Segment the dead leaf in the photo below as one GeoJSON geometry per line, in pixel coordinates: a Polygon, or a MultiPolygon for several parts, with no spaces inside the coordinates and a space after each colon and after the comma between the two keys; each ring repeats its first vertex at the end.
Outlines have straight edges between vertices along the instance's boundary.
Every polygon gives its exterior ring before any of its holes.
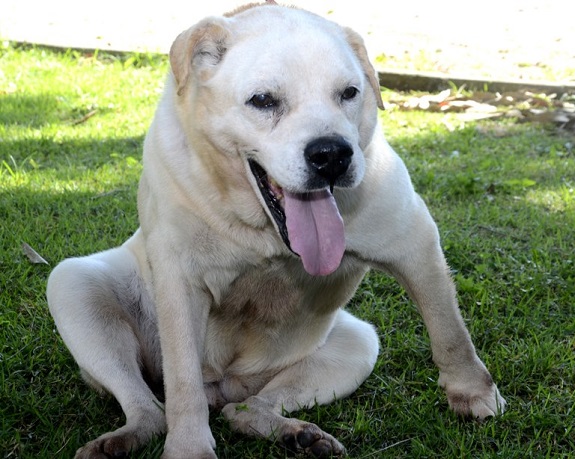
{"type": "Polygon", "coordinates": [[[502,112],[480,112],[468,111],[457,115],[457,118],[464,122],[478,121],[480,120],[499,117],[502,116],[502,112]]]}
{"type": "Polygon", "coordinates": [[[473,121],[504,116],[508,118],[513,118],[520,122],[529,122],[547,124],[553,124],[563,130],[575,130],[575,94],[569,93],[563,95],[558,99],[556,94],[537,94],[527,91],[512,91],[500,93],[474,92],[470,95],[458,90],[446,90],[437,94],[409,95],[396,97],[388,103],[388,107],[401,110],[420,110],[445,113],[458,113],[457,118],[464,122],[473,121]]]}
{"type": "Polygon", "coordinates": [[[44,264],[49,265],[49,263],[41,256],[29,245],[27,243],[23,243],[22,246],[23,251],[31,263],[38,264],[44,264]]]}

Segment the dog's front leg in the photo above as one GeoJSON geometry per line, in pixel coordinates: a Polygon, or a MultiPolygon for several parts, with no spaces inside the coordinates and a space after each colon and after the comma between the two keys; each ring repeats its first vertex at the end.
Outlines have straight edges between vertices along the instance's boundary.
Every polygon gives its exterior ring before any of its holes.
{"type": "Polygon", "coordinates": [[[209,294],[187,276],[182,265],[181,254],[172,253],[172,257],[167,255],[169,251],[156,251],[157,256],[152,264],[154,288],[162,353],[166,403],[165,403],[167,430],[163,459],[186,458],[201,459],[215,458],[215,442],[209,426],[209,413],[207,400],[205,396],[201,369],[204,341],[211,302],[209,294]]]}
{"type": "Polygon", "coordinates": [[[439,383],[446,391],[450,407],[457,413],[466,416],[472,416],[480,419],[502,413],[506,402],[501,396],[490,374],[476,353],[475,349],[460,313],[456,297],[456,291],[440,246],[435,223],[429,218],[419,219],[416,230],[407,232],[410,236],[409,245],[390,262],[386,263],[386,267],[403,286],[417,305],[422,316],[429,334],[434,361],[440,371],[439,383]]]}

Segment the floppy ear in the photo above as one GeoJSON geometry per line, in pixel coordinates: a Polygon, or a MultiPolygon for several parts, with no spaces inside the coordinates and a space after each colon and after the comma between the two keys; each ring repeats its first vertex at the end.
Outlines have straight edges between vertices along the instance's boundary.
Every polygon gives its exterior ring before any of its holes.
{"type": "Polygon", "coordinates": [[[344,28],[348,42],[352,48],[359,60],[371,86],[375,94],[377,105],[380,109],[384,110],[384,105],[382,100],[380,87],[376,72],[369,59],[364,42],[360,35],[356,32],[349,28],[344,28]]]}
{"type": "Polygon", "coordinates": [[[225,19],[221,18],[207,18],[178,35],[171,47],[169,57],[172,72],[176,81],[178,95],[181,95],[183,89],[187,84],[191,74],[193,67],[199,67],[203,66],[212,67],[218,64],[227,50],[230,33],[226,27],[225,19]]]}

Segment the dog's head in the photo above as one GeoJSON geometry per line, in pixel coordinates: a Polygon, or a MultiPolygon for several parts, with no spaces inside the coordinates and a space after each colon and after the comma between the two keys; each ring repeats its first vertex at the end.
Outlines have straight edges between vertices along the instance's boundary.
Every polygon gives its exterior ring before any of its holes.
{"type": "Polygon", "coordinates": [[[382,107],[378,82],[361,39],[356,33],[305,11],[285,7],[264,5],[260,6],[249,5],[225,17],[208,18],[180,35],[171,47],[170,60],[179,100],[180,112],[191,114],[184,122],[192,137],[210,143],[229,163],[240,161],[255,192],[287,246],[301,256],[306,270],[313,275],[328,275],[339,266],[345,247],[342,219],[332,194],[335,188],[353,188],[362,181],[365,167],[364,151],[371,141],[377,120],[377,106],[382,107]]]}

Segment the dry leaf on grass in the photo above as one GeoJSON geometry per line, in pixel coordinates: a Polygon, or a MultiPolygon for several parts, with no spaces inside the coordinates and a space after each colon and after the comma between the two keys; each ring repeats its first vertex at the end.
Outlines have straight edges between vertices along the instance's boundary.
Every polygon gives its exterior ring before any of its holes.
{"type": "Polygon", "coordinates": [[[49,265],[49,263],[40,255],[28,244],[23,242],[22,247],[23,251],[31,263],[36,264],[44,264],[49,265]]]}
{"type": "Polygon", "coordinates": [[[504,116],[508,118],[514,118],[521,122],[552,123],[561,129],[575,131],[575,95],[571,94],[565,95],[559,99],[553,94],[535,94],[528,91],[516,91],[503,93],[475,92],[469,94],[449,89],[436,94],[412,95],[394,97],[386,104],[387,108],[396,108],[400,110],[419,110],[449,113],[458,113],[461,121],[471,121],[504,116]]]}

